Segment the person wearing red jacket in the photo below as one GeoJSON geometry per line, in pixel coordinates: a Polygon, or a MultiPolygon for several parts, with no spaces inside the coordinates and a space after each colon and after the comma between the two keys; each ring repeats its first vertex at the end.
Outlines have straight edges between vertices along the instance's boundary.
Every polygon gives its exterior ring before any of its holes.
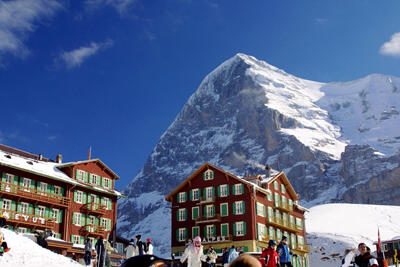
{"type": "Polygon", "coordinates": [[[268,244],[268,248],[264,249],[260,257],[260,261],[263,267],[280,267],[279,258],[279,256],[277,252],[276,253],[277,244],[275,240],[269,240],[268,244]]]}

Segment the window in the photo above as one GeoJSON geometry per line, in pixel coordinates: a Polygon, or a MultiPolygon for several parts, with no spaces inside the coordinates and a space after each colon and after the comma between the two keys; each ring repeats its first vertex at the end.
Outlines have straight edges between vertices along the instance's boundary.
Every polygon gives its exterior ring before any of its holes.
{"type": "Polygon", "coordinates": [[[22,233],[28,233],[27,228],[19,227],[15,230],[17,230],[17,232],[22,233]]]}
{"type": "Polygon", "coordinates": [[[192,207],[192,220],[196,220],[199,216],[199,207],[192,207]]]}
{"type": "Polygon", "coordinates": [[[290,227],[293,228],[294,228],[295,220],[294,222],[294,217],[291,215],[289,215],[289,219],[290,227]]]}
{"type": "Polygon", "coordinates": [[[229,225],[228,223],[224,223],[222,224],[221,225],[221,236],[227,237],[229,234],[229,225]]]}
{"type": "Polygon", "coordinates": [[[302,230],[303,229],[303,225],[302,220],[301,218],[296,218],[296,226],[297,228],[302,230]]]}
{"type": "Polygon", "coordinates": [[[195,201],[200,199],[200,190],[198,189],[193,189],[192,192],[192,201],[195,201]]]}
{"type": "Polygon", "coordinates": [[[281,186],[281,193],[285,194],[286,193],[286,189],[284,184],[279,185],[281,186]]]}
{"type": "Polygon", "coordinates": [[[179,203],[186,202],[186,192],[182,192],[178,193],[178,201],[179,203]]]}
{"type": "Polygon", "coordinates": [[[104,187],[107,188],[111,188],[111,179],[103,177],[104,179],[104,187]]]}
{"type": "Polygon", "coordinates": [[[6,183],[13,184],[14,180],[14,175],[6,173],[5,177],[5,181],[6,183]]]}
{"type": "Polygon", "coordinates": [[[275,190],[279,190],[279,185],[277,181],[274,181],[273,184],[273,186],[275,190]]]}
{"type": "Polygon", "coordinates": [[[75,221],[74,219],[74,224],[80,226],[82,225],[82,214],[80,213],[74,213],[74,217],[75,221]]]}
{"type": "Polygon", "coordinates": [[[229,194],[228,190],[229,188],[227,184],[223,184],[225,185],[220,185],[219,190],[220,190],[219,195],[221,197],[227,197],[229,194]]]}
{"type": "Polygon", "coordinates": [[[103,227],[105,228],[103,229],[107,229],[107,218],[101,218],[100,222],[100,226],[103,227]]]}
{"type": "Polygon", "coordinates": [[[287,208],[287,198],[284,196],[281,197],[282,200],[281,205],[283,208],[287,208]]]}
{"type": "Polygon", "coordinates": [[[282,238],[282,233],[280,229],[276,229],[276,238],[279,240],[283,239],[282,238]]]}
{"type": "Polygon", "coordinates": [[[297,240],[299,245],[303,245],[304,244],[304,240],[303,236],[297,236],[297,240]]]}
{"type": "Polygon", "coordinates": [[[215,232],[214,228],[215,230],[215,226],[213,225],[207,225],[206,228],[206,236],[207,238],[211,238],[216,236],[215,232]]]}
{"type": "Polygon", "coordinates": [[[270,192],[267,192],[267,196],[266,197],[268,201],[272,201],[272,192],[268,190],[270,192]]]}
{"type": "Polygon", "coordinates": [[[212,187],[206,187],[205,190],[205,194],[206,192],[205,196],[206,200],[211,201],[209,200],[213,200],[214,194],[214,188],[212,187]]]}
{"type": "Polygon", "coordinates": [[[88,221],[87,230],[90,232],[94,232],[95,230],[95,217],[93,216],[89,216],[88,221]]]}
{"type": "Polygon", "coordinates": [[[280,198],[278,193],[275,192],[274,195],[275,207],[279,207],[280,198]]]}
{"type": "Polygon", "coordinates": [[[61,187],[57,186],[54,186],[54,194],[58,195],[62,195],[62,191],[61,187]]]}
{"type": "Polygon", "coordinates": [[[281,224],[281,215],[278,209],[277,211],[276,209],[275,214],[275,222],[276,222],[280,224],[281,224]]]}
{"type": "MultiPolygon", "coordinates": [[[[96,201],[96,195],[92,194],[90,194],[89,193],[87,202],[90,203],[95,203],[96,201]]],[[[105,201],[106,198],[105,197],[103,201],[105,201]]]]}
{"type": "Polygon", "coordinates": [[[207,205],[206,208],[206,216],[207,218],[214,217],[215,215],[215,209],[214,205],[207,205]]]}
{"type": "Polygon", "coordinates": [[[46,208],[43,206],[38,206],[37,209],[37,214],[35,214],[41,217],[44,217],[45,216],[45,212],[46,208]]]}
{"type": "Polygon", "coordinates": [[[236,227],[235,227],[236,229],[236,236],[241,236],[245,235],[245,222],[237,222],[235,223],[236,227]]]}
{"type": "Polygon", "coordinates": [[[244,214],[245,209],[245,205],[244,201],[238,201],[234,202],[234,212],[235,210],[234,214],[237,215],[244,214]]]}
{"type": "Polygon", "coordinates": [[[83,192],[81,191],[75,191],[76,193],[76,200],[75,202],[79,203],[83,203],[83,192]]]}
{"type": "Polygon", "coordinates": [[[106,208],[106,210],[110,210],[111,208],[111,200],[108,198],[104,197],[103,200],[103,204],[106,208]]]}
{"type": "Polygon", "coordinates": [[[197,225],[196,227],[192,227],[192,237],[193,239],[198,236],[199,236],[199,228],[197,225]]]}
{"type": "Polygon", "coordinates": [[[84,182],[85,178],[85,172],[81,170],[77,170],[76,177],[77,180],[84,182]]]}
{"type": "Polygon", "coordinates": [[[5,199],[3,199],[3,207],[1,207],[5,210],[11,210],[11,200],[5,199]]]}
{"type": "Polygon", "coordinates": [[[270,239],[274,239],[275,237],[275,231],[273,227],[271,225],[269,228],[269,237],[270,239]]]}
{"type": "Polygon", "coordinates": [[[265,215],[265,206],[261,203],[257,202],[256,204],[257,208],[257,215],[264,217],[265,217],[266,213],[265,215]]]}
{"type": "Polygon", "coordinates": [[[243,184],[235,184],[234,187],[234,195],[238,195],[243,194],[243,184]]]}
{"type": "Polygon", "coordinates": [[[290,211],[291,210],[293,210],[293,203],[292,199],[288,199],[288,203],[290,211]]]}
{"type": "Polygon", "coordinates": [[[221,203],[220,206],[220,210],[221,216],[227,216],[229,215],[228,210],[228,203],[221,203]]]}
{"type": "Polygon", "coordinates": [[[28,188],[32,187],[31,186],[31,179],[25,178],[23,178],[23,181],[22,186],[28,188]]]}
{"type": "MultiPolygon", "coordinates": [[[[40,185],[39,190],[42,192],[47,192],[47,183],[40,182],[40,185]]],[[[44,195],[46,194],[42,193],[40,194],[44,195]]]]}
{"type": "Polygon", "coordinates": [[[99,176],[95,174],[90,175],[92,176],[92,179],[91,184],[97,185],[97,184],[99,180],[99,176]]]}
{"type": "Polygon", "coordinates": [[[178,221],[185,221],[186,219],[186,209],[184,208],[182,209],[178,209],[178,221]]]}
{"type": "Polygon", "coordinates": [[[273,212],[273,208],[272,207],[268,207],[268,220],[271,222],[273,222],[273,216],[274,218],[273,212]]]}
{"type": "Polygon", "coordinates": [[[187,237],[187,232],[186,228],[179,228],[178,231],[178,241],[185,241],[187,237]]]}
{"type": "Polygon", "coordinates": [[[80,244],[80,236],[78,235],[73,235],[72,242],[75,244],[80,244]]]}
{"type": "Polygon", "coordinates": [[[58,222],[59,221],[59,217],[60,211],[59,209],[53,209],[55,208],[51,209],[51,215],[50,213],[51,218],[53,218],[55,222],[58,222]]]}
{"type": "Polygon", "coordinates": [[[210,180],[214,179],[214,172],[212,170],[208,170],[204,172],[203,175],[203,179],[206,180],[210,180]]]}
{"type": "Polygon", "coordinates": [[[20,205],[21,205],[20,208],[21,213],[23,213],[27,214],[29,209],[29,204],[27,203],[22,202],[20,205]]]}
{"type": "Polygon", "coordinates": [[[290,234],[290,238],[291,242],[290,241],[291,245],[290,243],[292,249],[295,249],[296,247],[296,236],[294,234],[290,234]]]}
{"type": "Polygon", "coordinates": [[[282,213],[282,215],[283,225],[286,226],[288,225],[287,217],[287,213],[282,213]]]}
{"type": "Polygon", "coordinates": [[[262,240],[267,237],[267,233],[266,231],[267,229],[265,225],[263,224],[257,223],[258,239],[258,240],[262,240]]]}

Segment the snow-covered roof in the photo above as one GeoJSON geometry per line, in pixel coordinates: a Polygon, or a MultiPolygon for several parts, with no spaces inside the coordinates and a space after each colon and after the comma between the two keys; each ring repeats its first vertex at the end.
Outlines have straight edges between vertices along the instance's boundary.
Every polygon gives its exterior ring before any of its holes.
{"type": "Polygon", "coordinates": [[[71,184],[79,185],[85,187],[89,187],[94,190],[97,191],[115,195],[118,196],[122,196],[122,194],[116,190],[108,190],[98,187],[88,186],[73,179],[59,169],[60,165],[65,165],[54,162],[48,161],[44,161],[36,159],[25,157],[8,151],[4,151],[0,150],[0,165],[6,166],[31,173],[46,177],[52,179],[62,181],[71,184]]]}
{"type": "Polygon", "coordinates": [[[114,178],[119,179],[119,176],[115,173],[104,163],[99,159],[91,159],[89,160],[73,162],[64,163],[57,166],[59,168],[61,168],[76,165],[88,163],[95,162],[99,163],[101,165],[111,173],[114,177],[114,178]]]}

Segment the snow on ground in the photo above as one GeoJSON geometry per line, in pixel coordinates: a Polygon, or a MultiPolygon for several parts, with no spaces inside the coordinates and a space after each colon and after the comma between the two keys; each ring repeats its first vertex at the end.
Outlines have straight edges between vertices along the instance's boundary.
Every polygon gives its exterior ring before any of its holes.
{"type": "Polygon", "coordinates": [[[345,249],[357,247],[358,243],[363,242],[367,244],[373,252],[376,248],[372,243],[377,240],[378,225],[380,230],[381,240],[389,240],[396,236],[400,236],[400,229],[397,224],[400,220],[400,206],[369,205],[361,204],[327,204],[312,207],[309,213],[306,213],[306,227],[308,244],[310,245],[310,267],[335,267],[340,266],[342,256],[345,249]]]}
{"type": "Polygon", "coordinates": [[[6,229],[0,229],[4,235],[6,241],[8,245],[11,249],[0,258],[0,267],[45,267],[49,266],[76,267],[82,267],[82,265],[76,262],[71,259],[55,253],[47,249],[41,247],[28,237],[25,236],[6,229]]]}

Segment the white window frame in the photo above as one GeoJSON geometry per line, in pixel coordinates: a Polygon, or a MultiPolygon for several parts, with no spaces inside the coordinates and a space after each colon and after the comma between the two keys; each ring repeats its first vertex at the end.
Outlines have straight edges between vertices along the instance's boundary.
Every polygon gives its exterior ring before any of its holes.
{"type": "Polygon", "coordinates": [[[242,221],[240,222],[236,222],[236,236],[244,236],[244,222],[242,221]]]}
{"type": "Polygon", "coordinates": [[[109,188],[110,186],[111,179],[104,177],[104,188],[109,188]]]}
{"type": "Polygon", "coordinates": [[[107,229],[107,218],[101,218],[100,222],[100,226],[104,228],[105,229],[107,229]]]}
{"type": "Polygon", "coordinates": [[[180,208],[182,209],[178,209],[178,221],[185,221],[185,210],[187,209],[183,208],[180,208]]]}
{"type": "Polygon", "coordinates": [[[95,203],[96,201],[96,195],[92,194],[88,194],[87,199],[87,203],[95,203]]]}
{"type": "Polygon", "coordinates": [[[92,175],[92,183],[90,184],[97,185],[98,179],[101,177],[99,175],[93,174],[92,175]]]}
{"type": "Polygon", "coordinates": [[[83,202],[83,191],[76,190],[76,203],[78,203],[82,204],[83,202]]]}
{"type": "Polygon", "coordinates": [[[78,235],[73,235],[73,241],[72,239],[73,244],[80,244],[80,236],[78,235]]]}
{"type": "Polygon", "coordinates": [[[285,194],[286,192],[286,188],[284,184],[283,183],[279,186],[282,187],[280,189],[282,190],[280,190],[282,194],[285,194]]]}
{"type": "Polygon", "coordinates": [[[38,210],[38,214],[37,215],[41,217],[45,217],[45,215],[46,207],[44,206],[39,205],[37,210],[38,210]]]}
{"type": "Polygon", "coordinates": [[[220,185],[220,197],[226,197],[228,196],[227,191],[228,193],[228,185],[226,184],[222,185],[220,185]]]}
{"type": "Polygon", "coordinates": [[[262,217],[266,217],[264,215],[264,209],[265,207],[262,203],[256,202],[257,211],[257,215],[262,217]]]}
{"type": "Polygon", "coordinates": [[[75,225],[77,226],[81,226],[82,220],[82,214],[80,213],[76,213],[78,212],[74,213],[75,219],[75,225]]]}
{"type": "Polygon", "coordinates": [[[220,228],[221,237],[222,235],[223,237],[222,232],[223,234],[222,227],[224,225],[228,226],[227,227],[227,236],[224,237],[230,236],[229,235],[229,223],[221,223],[220,228]]]}
{"type": "Polygon", "coordinates": [[[200,217],[200,213],[199,215],[200,210],[199,207],[192,207],[192,220],[195,220],[198,219],[194,217],[194,210],[197,209],[197,216],[200,217]]]}
{"type": "Polygon", "coordinates": [[[29,203],[23,202],[21,202],[21,207],[20,205],[21,209],[20,207],[22,213],[28,214],[29,210],[29,203]]]}
{"type": "Polygon", "coordinates": [[[78,169],[78,171],[76,179],[79,181],[84,182],[84,178],[85,174],[84,176],[85,171],[81,170],[78,169]]]}
{"type": "Polygon", "coordinates": [[[94,232],[95,228],[95,216],[91,215],[89,217],[88,231],[90,232],[94,232]]]}
{"type": "Polygon", "coordinates": [[[54,186],[54,194],[59,195],[61,195],[61,187],[59,186],[54,186]]]}
{"type": "Polygon", "coordinates": [[[178,241],[185,241],[186,239],[186,235],[185,237],[186,233],[186,228],[179,228],[178,231],[178,241]]]}
{"type": "MultiPolygon", "coordinates": [[[[28,189],[30,189],[31,185],[31,182],[32,180],[28,178],[23,177],[23,179],[22,186],[28,189]]],[[[24,191],[28,191],[30,190],[26,190],[24,191]]]]}
{"type": "Polygon", "coordinates": [[[193,189],[192,192],[192,201],[195,201],[200,199],[200,189],[193,189]]]}
{"type": "Polygon", "coordinates": [[[235,186],[235,195],[239,195],[243,194],[242,189],[242,184],[241,183],[233,185],[235,186]]]}
{"type": "Polygon", "coordinates": [[[266,226],[264,224],[258,223],[257,222],[258,234],[258,240],[263,240],[266,236],[266,226]]]}
{"type": "Polygon", "coordinates": [[[108,207],[111,200],[112,199],[106,198],[108,197],[103,197],[103,205],[105,206],[106,210],[110,210],[109,209],[108,207]]]}
{"type": "Polygon", "coordinates": [[[206,217],[209,218],[216,216],[214,215],[213,214],[213,210],[216,210],[214,209],[216,208],[213,209],[214,205],[206,205],[206,217]]]}
{"type": "Polygon", "coordinates": [[[45,195],[47,191],[48,184],[43,182],[40,182],[40,186],[39,189],[41,193],[39,194],[44,195],[45,195]]]}
{"type": "Polygon", "coordinates": [[[220,213],[221,217],[224,217],[229,216],[229,204],[225,202],[226,203],[220,203],[220,213]],[[227,209],[226,207],[227,214],[226,215],[222,215],[222,206],[225,205],[226,205],[227,209]]]}
{"type": "Polygon", "coordinates": [[[51,210],[50,217],[54,219],[56,223],[58,223],[59,213],[60,215],[60,210],[58,209],[52,208],[51,210]]]}
{"type": "Polygon", "coordinates": [[[27,228],[23,227],[18,227],[16,230],[17,232],[22,234],[27,233],[27,228]]]}
{"type": "Polygon", "coordinates": [[[211,238],[215,236],[213,234],[214,226],[215,225],[206,225],[206,235],[204,235],[208,238],[211,238]]]}
{"type": "Polygon", "coordinates": [[[178,202],[181,203],[186,202],[184,201],[185,197],[185,193],[187,192],[179,192],[178,195],[178,202]]]}
{"type": "Polygon", "coordinates": [[[299,229],[303,230],[303,220],[300,218],[296,217],[295,222],[296,220],[296,225],[299,229]]]}
{"type": "Polygon", "coordinates": [[[205,198],[207,200],[212,200],[213,198],[213,187],[206,187],[205,190],[206,193],[205,198]]]}
{"type": "Polygon", "coordinates": [[[11,174],[7,173],[6,172],[5,182],[9,184],[13,184],[14,180],[14,178],[15,176],[11,174]]]}
{"type": "Polygon", "coordinates": [[[204,177],[205,177],[204,180],[211,180],[215,178],[212,178],[212,174],[215,173],[211,170],[209,168],[206,172],[205,170],[204,177]]]}
{"type": "Polygon", "coordinates": [[[236,201],[235,204],[235,215],[240,215],[244,214],[243,208],[243,204],[241,204],[245,202],[243,201],[236,201]]]}
{"type": "Polygon", "coordinates": [[[5,210],[11,210],[11,207],[12,201],[8,199],[3,199],[3,204],[2,208],[5,210]]]}

